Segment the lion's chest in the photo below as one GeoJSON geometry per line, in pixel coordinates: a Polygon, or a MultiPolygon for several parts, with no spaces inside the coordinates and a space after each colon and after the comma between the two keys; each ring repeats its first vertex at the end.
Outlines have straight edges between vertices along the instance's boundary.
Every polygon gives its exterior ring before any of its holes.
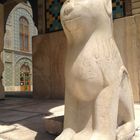
{"type": "Polygon", "coordinates": [[[71,68],[71,74],[77,79],[88,81],[90,81],[91,82],[96,80],[96,82],[100,81],[101,83],[102,78],[102,74],[100,69],[97,63],[95,58],[94,57],[87,54],[80,54],[76,60],[73,64],[73,66],[71,68]]]}
{"type": "Polygon", "coordinates": [[[98,93],[103,89],[104,83],[103,76],[101,71],[97,63],[95,58],[89,53],[86,51],[79,54],[79,55],[74,62],[72,66],[68,69],[67,68],[66,75],[66,83],[67,87],[65,88],[75,95],[80,98],[89,100],[95,98],[98,93]]]}

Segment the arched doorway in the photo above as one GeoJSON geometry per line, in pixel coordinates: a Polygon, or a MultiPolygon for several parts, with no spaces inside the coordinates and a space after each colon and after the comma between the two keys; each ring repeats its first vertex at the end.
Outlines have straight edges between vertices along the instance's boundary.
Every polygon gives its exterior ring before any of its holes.
{"type": "Polygon", "coordinates": [[[33,20],[33,16],[32,9],[31,5],[27,2],[25,3],[20,3],[13,8],[9,15],[7,19],[5,28],[6,30],[4,38],[4,47],[2,55],[3,62],[4,66],[3,79],[3,83],[5,91],[10,93],[24,91],[32,91],[33,87],[32,86],[32,43],[32,37],[38,34],[37,28],[35,26],[33,20]],[[25,63],[25,64],[28,62],[28,67],[27,69],[27,65],[22,65],[25,63]],[[21,84],[24,83],[24,86],[21,84]],[[27,83],[30,82],[30,84],[27,83]],[[28,78],[29,80],[26,79],[28,78]]]}
{"type": "Polygon", "coordinates": [[[31,79],[30,66],[29,68],[28,63],[25,63],[21,66],[20,71],[20,90],[23,91],[31,91],[31,79]]]}

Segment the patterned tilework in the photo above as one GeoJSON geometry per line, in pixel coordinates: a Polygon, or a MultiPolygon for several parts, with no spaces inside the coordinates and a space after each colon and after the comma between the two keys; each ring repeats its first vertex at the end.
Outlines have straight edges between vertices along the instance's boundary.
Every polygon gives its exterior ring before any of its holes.
{"type": "MultiPolygon", "coordinates": [[[[25,63],[26,62],[28,62],[31,72],[32,75],[32,36],[37,35],[37,30],[34,24],[32,17],[32,11],[30,7],[31,6],[27,6],[21,3],[20,3],[12,10],[7,20],[6,25],[6,29],[4,47],[3,57],[4,69],[3,77],[4,79],[3,81],[5,89],[9,91],[13,91],[17,88],[12,88],[15,87],[20,86],[20,71],[21,65],[25,63]],[[30,53],[24,53],[21,51],[20,50],[19,29],[19,20],[22,16],[26,17],[29,23],[29,27],[30,43],[30,53]]],[[[31,80],[31,85],[32,83],[32,78],[31,80]]]]}
{"type": "MultiPolygon", "coordinates": [[[[65,0],[46,0],[46,22],[47,26],[46,24],[47,27],[46,27],[47,32],[51,32],[59,30],[63,29],[62,28],[60,21],[60,10],[62,5],[64,1],[65,0]]],[[[113,18],[119,18],[124,16],[123,1],[125,0],[112,0],[113,8],[113,18]]]]}
{"type": "Polygon", "coordinates": [[[7,86],[11,86],[13,81],[12,72],[13,74],[12,67],[12,63],[5,63],[4,68],[5,72],[4,70],[4,85],[7,86]]]}
{"type": "Polygon", "coordinates": [[[113,16],[114,20],[115,18],[119,18],[124,16],[124,0],[112,0],[113,12],[113,16]]]}
{"type": "Polygon", "coordinates": [[[46,0],[46,8],[47,6],[46,13],[47,27],[47,32],[58,31],[56,30],[61,30],[62,28],[60,21],[60,10],[62,5],[64,1],[65,0],[46,0]]]}
{"type": "Polygon", "coordinates": [[[11,62],[12,64],[12,56],[13,58],[12,53],[8,52],[3,53],[5,54],[5,59],[4,57],[6,63],[7,62],[11,62]]]}

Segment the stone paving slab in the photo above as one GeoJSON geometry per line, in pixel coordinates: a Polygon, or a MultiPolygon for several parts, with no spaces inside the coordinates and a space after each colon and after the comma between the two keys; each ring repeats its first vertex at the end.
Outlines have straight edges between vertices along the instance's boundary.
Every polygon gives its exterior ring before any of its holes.
{"type": "Polygon", "coordinates": [[[24,120],[20,121],[20,125],[25,126],[25,127],[30,129],[36,132],[37,132],[37,134],[35,138],[36,139],[32,138],[31,140],[54,140],[55,136],[51,135],[47,133],[46,132],[43,120],[41,119],[45,116],[43,115],[39,115],[41,116],[34,117],[24,120]]]}
{"type": "MultiPolygon", "coordinates": [[[[27,104],[26,105],[23,105],[23,104],[18,104],[16,105],[16,104],[8,105],[8,104],[5,105],[5,104],[0,104],[0,109],[7,109],[8,111],[9,109],[15,109],[20,107],[26,106],[27,104]]],[[[29,103],[28,105],[30,105],[29,103]]],[[[32,104],[32,103],[31,103],[32,104]]]]}
{"type": "Polygon", "coordinates": [[[35,116],[39,115],[39,113],[25,112],[16,111],[10,110],[1,110],[0,108],[0,121],[6,123],[10,123],[19,121],[25,119],[35,116]]]}
{"type": "MultiPolygon", "coordinates": [[[[43,118],[47,115],[49,119],[52,117],[63,115],[64,111],[64,106],[61,106],[65,103],[61,100],[37,100],[31,99],[13,98],[9,98],[4,101],[0,102],[0,126],[1,126],[10,122],[9,128],[8,129],[13,125],[17,125],[16,129],[12,130],[7,132],[8,131],[3,132],[3,134],[0,134],[0,140],[54,140],[55,138],[56,137],[47,133],[46,132],[43,120],[43,118]],[[1,123],[1,118],[4,119],[3,123],[1,123]],[[12,106],[10,107],[8,109],[8,106],[12,106]]],[[[136,136],[132,139],[135,140],[140,140],[140,105],[135,105],[136,123],[136,129],[137,127],[136,136]]]]}
{"type": "Polygon", "coordinates": [[[7,98],[4,100],[0,100],[0,104],[5,104],[9,105],[14,104],[26,104],[31,102],[35,102],[36,100],[29,98],[7,98]]]}
{"type": "Polygon", "coordinates": [[[15,98],[14,100],[9,98],[5,100],[1,100],[0,103],[0,109],[13,109],[25,106],[28,106],[32,104],[37,104],[41,101],[32,100],[34,99],[30,99],[26,98],[28,99],[24,98],[23,99],[21,98],[15,98]]]}
{"type": "MultiPolygon", "coordinates": [[[[55,99],[52,103],[52,101],[48,101],[41,103],[37,104],[33,104],[29,106],[19,107],[14,110],[19,111],[23,111],[32,112],[43,113],[47,115],[48,113],[49,115],[49,110],[53,108],[64,104],[65,103],[61,100],[56,100],[55,102],[55,99]]],[[[51,112],[50,113],[51,115],[51,112]]]]}
{"type": "MultiPolygon", "coordinates": [[[[43,115],[39,115],[39,116],[34,117],[19,121],[19,123],[17,124],[13,124],[14,126],[18,126],[14,131],[8,132],[3,133],[2,136],[0,133],[0,138],[4,138],[4,140],[18,140],[16,139],[20,140],[54,140],[55,138],[56,137],[47,133],[46,132],[44,128],[44,125],[42,119],[43,115]],[[24,134],[28,135],[24,138],[19,139],[21,138],[19,136],[24,135],[24,134]],[[20,135],[19,134],[20,132],[20,135]]],[[[7,125],[7,129],[12,125],[7,125]]]]}
{"type": "Polygon", "coordinates": [[[0,135],[1,138],[4,138],[10,140],[33,140],[33,138],[35,138],[37,134],[38,133],[34,131],[25,127],[18,124],[14,124],[17,126],[16,129],[16,130],[1,134],[0,135]]]}
{"type": "Polygon", "coordinates": [[[9,125],[11,126],[7,125],[0,125],[0,134],[4,133],[15,130],[16,129],[16,125],[9,125]]]}

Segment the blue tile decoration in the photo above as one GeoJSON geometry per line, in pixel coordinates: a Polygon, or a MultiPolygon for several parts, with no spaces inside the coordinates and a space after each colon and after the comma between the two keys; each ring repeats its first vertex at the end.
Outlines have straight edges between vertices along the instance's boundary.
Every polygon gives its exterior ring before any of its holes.
{"type": "Polygon", "coordinates": [[[124,0],[112,0],[113,16],[114,19],[123,17],[125,15],[124,10],[125,12],[124,7],[124,0]]]}
{"type": "Polygon", "coordinates": [[[62,28],[60,20],[60,10],[64,1],[65,0],[47,0],[46,2],[47,12],[46,14],[47,18],[46,16],[47,24],[47,32],[51,32],[55,31],[62,30],[62,28]]]}
{"type": "MultiPolygon", "coordinates": [[[[62,30],[62,28],[60,20],[60,10],[62,6],[62,5],[65,0],[46,0],[46,25],[47,23],[46,27],[46,31],[48,32],[52,32],[60,30],[62,30]]],[[[125,15],[124,12],[125,11],[124,8],[124,0],[112,0],[113,16],[114,19],[117,18],[123,17],[125,15]]]]}

